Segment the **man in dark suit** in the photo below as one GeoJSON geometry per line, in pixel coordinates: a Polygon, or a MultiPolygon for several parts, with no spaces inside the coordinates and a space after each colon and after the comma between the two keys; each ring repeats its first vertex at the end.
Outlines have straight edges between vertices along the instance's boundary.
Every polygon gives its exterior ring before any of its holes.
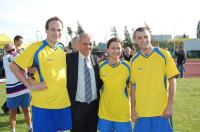
{"type": "Polygon", "coordinates": [[[70,99],[71,103],[72,117],[72,132],[97,132],[98,112],[99,98],[100,94],[101,82],[99,76],[99,70],[97,61],[94,58],[91,54],[91,52],[93,47],[93,43],[92,36],[87,33],[85,33],[80,36],[79,45],[79,51],[68,54],[67,55],[67,86],[70,99]]]}

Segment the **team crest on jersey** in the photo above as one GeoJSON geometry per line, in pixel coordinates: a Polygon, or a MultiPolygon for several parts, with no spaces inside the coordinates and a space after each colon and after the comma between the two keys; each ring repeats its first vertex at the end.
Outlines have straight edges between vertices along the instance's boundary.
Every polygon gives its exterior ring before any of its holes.
{"type": "Polygon", "coordinates": [[[143,70],[144,68],[143,67],[139,67],[139,68],[136,69],[138,70],[143,70]]]}
{"type": "Polygon", "coordinates": [[[47,58],[47,61],[53,61],[53,59],[51,58],[47,58]]]}
{"type": "Polygon", "coordinates": [[[102,77],[106,77],[107,75],[106,74],[102,74],[102,77]]]}

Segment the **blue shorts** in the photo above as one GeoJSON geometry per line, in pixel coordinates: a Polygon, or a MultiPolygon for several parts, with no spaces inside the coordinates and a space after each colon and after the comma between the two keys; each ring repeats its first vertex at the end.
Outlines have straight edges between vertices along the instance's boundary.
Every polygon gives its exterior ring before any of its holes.
{"type": "Polygon", "coordinates": [[[101,132],[132,132],[132,126],[131,122],[119,122],[111,121],[99,118],[98,125],[98,130],[101,132]]]}
{"type": "Polygon", "coordinates": [[[55,132],[60,131],[71,130],[72,129],[72,125],[71,112],[70,107],[65,108],[61,109],[48,109],[40,108],[33,106],[32,107],[32,114],[33,128],[34,132],[55,132]]]}
{"type": "Polygon", "coordinates": [[[139,118],[137,122],[135,123],[134,128],[134,132],[153,132],[151,131],[156,132],[173,132],[173,129],[170,124],[168,119],[163,117],[159,117],[161,116],[157,117],[143,117],[139,118]]]}
{"type": "Polygon", "coordinates": [[[28,108],[30,105],[30,94],[29,93],[25,93],[27,94],[20,95],[16,97],[8,98],[7,99],[7,107],[10,109],[16,109],[21,106],[23,108],[28,108]]]}

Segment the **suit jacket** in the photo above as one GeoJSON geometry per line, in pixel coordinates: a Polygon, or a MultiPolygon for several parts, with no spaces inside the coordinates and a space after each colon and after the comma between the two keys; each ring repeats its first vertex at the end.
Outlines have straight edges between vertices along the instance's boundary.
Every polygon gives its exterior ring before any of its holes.
{"type": "MultiPolygon", "coordinates": [[[[70,53],[66,55],[67,63],[67,87],[70,99],[72,106],[75,102],[76,95],[77,89],[78,73],[79,56],[79,52],[73,52],[75,53],[70,53]]],[[[93,55],[91,55],[91,59],[95,75],[96,84],[97,92],[97,99],[99,102],[100,94],[100,90],[102,86],[102,83],[99,76],[99,69],[98,64],[96,60],[93,55]]]]}

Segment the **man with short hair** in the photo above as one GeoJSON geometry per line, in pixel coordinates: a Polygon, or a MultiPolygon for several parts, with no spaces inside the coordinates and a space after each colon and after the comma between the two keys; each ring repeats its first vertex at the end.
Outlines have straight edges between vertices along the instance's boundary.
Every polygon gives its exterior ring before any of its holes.
{"type": "Polygon", "coordinates": [[[175,51],[175,55],[177,56],[177,67],[180,73],[180,78],[183,78],[184,76],[185,69],[184,65],[186,62],[187,57],[185,51],[183,50],[183,46],[181,45],[179,46],[177,51],[175,51]]]}
{"type": "Polygon", "coordinates": [[[135,54],[130,61],[131,65],[131,82],[133,86],[131,90],[132,108],[132,113],[131,115],[132,119],[135,123],[134,128],[134,132],[173,132],[173,129],[168,120],[172,116],[173,112],[173,104],[175,96],[176,86],[176,82],[175,78],[179,73],[173,60],[169,52],[164,49],[153,47],[151,43],[151,33],[147,27],[141,27],[136,29],[133,35],[134,40],[139,45],[140,51],[135,54]]]}
{"type": "Polygon", "coordinates": [[[16,35],[14,38],[14,43],[16,51],[17,52],[20,54],[21,53],[25,50],[22,48],[21,47],[23,41],[23,37],[19,35],[16,35]]]}
{"type": "Polygon", "coordinates": [[[19,79],[28,89],[32,90],[32,108],[33,128],[34,132],[62,132],[66,130],[70,130],[72,126],[71,125],[71,117],[70,102],[66,86],[66,57],[65,53],[57,44],[61,37],[63,28],[63,24],[60,18],[56,17],[51,17],[53,18],[48,19],[45,26],[45,29],[47,36],[46,40],[34,43],[25,49],[23,53],[18,56],[10,66],[11,69],[19,79]],[[23,76],[21,71],[33,65],[38,71],[34,73],[35,83],[31,82],[23,76]]]}
{"type": "Polygon", "coordinates": [[[72,132],[97,132],[98,113],[98,109],[101,84],[99,76],[99,70],[97,62],[93,55],[91,55],[91,53],[93,46],[93,39],[91,35],[87,33],[83,33],[85,34],[80,35],[79,44],[79,51],[67,54],[67,86],[71,102],[72,118],[72,132]]]}
{"type": "Polygon", "coordinates": [[[71,43],[72,52],[77,52],[79,49],[79,41],[80,37],[78,36],[74,36],[76,37],[72,38],[71,43]]]}

